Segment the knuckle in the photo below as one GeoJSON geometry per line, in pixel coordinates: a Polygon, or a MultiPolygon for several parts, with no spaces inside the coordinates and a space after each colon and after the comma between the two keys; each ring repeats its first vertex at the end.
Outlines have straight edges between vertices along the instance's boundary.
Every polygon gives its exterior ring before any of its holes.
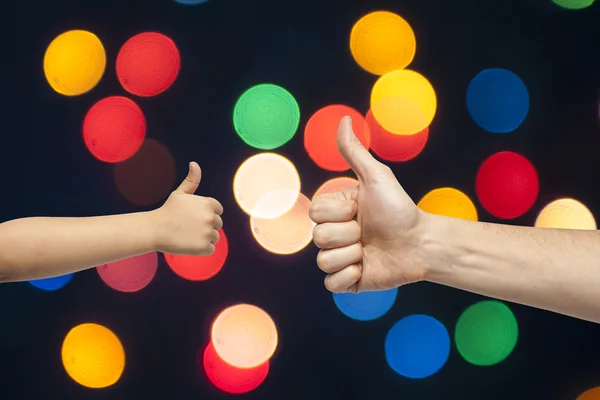
{"type": "Polygon", "coordinates": [[[323,225],[316,225],[313,231],[313,240],[317,247],[321,248],[326,247],[330,244],[331,240],[331,236],[323,225]]]}
{"type": "Polygon", "coordinates": [[[320,202],[316,201],[309,207],[309,215],[310,219],[314,221],[318,219],[321,212],[322,206],[320,202]]]}
{"type": "Polygon", "coordinates": [[[328,272],[328,263],[326,253],[325,253],[322,251],[320,251],[317,256],[317,264],[320,269],[325,272],[328,272]]]}

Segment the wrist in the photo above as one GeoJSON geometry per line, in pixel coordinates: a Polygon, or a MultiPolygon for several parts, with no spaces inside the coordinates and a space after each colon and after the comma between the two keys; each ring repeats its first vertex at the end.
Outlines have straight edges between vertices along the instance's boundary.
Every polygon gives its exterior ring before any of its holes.
{"type": "Polygon", "coordinates": [[[140,213],[143,220],[142,226],[145,232],[144,239],[147,247],[152,251],[161,251],[163,240],[164,224],[161,223],[162,217],[160,212],[160,208],[154,210],[140,213]]]}

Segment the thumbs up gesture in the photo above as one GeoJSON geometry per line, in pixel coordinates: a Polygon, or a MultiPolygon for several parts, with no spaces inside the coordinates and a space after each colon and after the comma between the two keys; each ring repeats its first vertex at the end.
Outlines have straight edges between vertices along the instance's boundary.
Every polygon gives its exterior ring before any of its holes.
{"type": "Polygon", "coordinates": [[[165,253],[191,255],[211,255],[215,250],[215,245],[220,238],[218,231],[224,226],[221,217],[224,208],[218,201],[213,198],[194,195],[201,181],[201,169],[197,163],[191,162],[189,168],[189,174],[177,189],[173,191],[162,207],[152,212],[154,224],[156,228],[157,250],[165,253]]]}
{"type": "Polygon", "coordinates": [[[362,145],[353,133],[351,117],[344,117],[340,122],[338,134],[338,146],[339,152],[357,176],[360,186],[349,190],[319,196],[311,205],[309,215],[316,224],[313,233],[314,244],[321,249],[317,257],[317,264],[326,274],[325,285],[331,292],[358,292],[390,289],[425,278],[425,269],[420,260],[420,250],[424,235],[424,214],[415,204],[400,185],[390,168],[376,160],[362,145]]]}

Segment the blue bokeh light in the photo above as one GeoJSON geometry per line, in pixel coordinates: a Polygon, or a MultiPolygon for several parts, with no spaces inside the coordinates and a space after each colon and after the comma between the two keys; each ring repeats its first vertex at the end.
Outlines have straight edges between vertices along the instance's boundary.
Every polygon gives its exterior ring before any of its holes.
{"type": "Polygon", "coordinates": [[[505,69],[496,68],[483,70],[471,81],[467,90],[467,107],[470,114],[477,125],[488,132],[502,134],[514,131],[522,124],[528,114],[530,103],[529,93],[523,81],[514,73],[505,69]]]}
{"type": "Polygon", "coordinates": [[[54,291],[62,288],[70,282],[74,274],[70,273],[72,274],[68,274],[56,277],[34,280],[29,281],[30,284],[40,289],[47,291],[54,291]]]}
{"type": "Polygon", "coordinates": [[[367,321],[376,319],[382,316],[389,311],[394,304],[397,296],[398,288],[394,289],[374,292],[364,292],[356,294],[350,293],[333,293],[334,302],[341,312],[350,318],[362,321],[367,321]]]}
{"type": "Polygon", "coordinates": [[[418,314],[406,317],[394,324],[387,334],[385,341],[385,356],[388,363],[395,372],[403,376],[415,379],[428,377],[439,371],[445,364],[448,359],[450,351],[450,338],[447,330],[443,324],[431,316],[418,314]]]}
{"type": "Polygon", "coordinates": [[[209,0],[174,0],[175,2],[186,5],[196,5],[204,3],[208,1],[209,0]]]}

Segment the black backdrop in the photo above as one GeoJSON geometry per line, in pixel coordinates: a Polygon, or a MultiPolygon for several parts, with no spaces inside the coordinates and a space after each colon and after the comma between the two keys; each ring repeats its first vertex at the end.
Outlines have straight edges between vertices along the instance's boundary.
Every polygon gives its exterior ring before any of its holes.
{"type": "MultiPolygon", "coordinates": [[[[222,308],[238,302],[250,302],[266,309],[278,324],[280,339],[268,379],[248,399],[504,399],[508,398],[569,399],[600,383],[600,326],[512,304],[520,329],[518,345],[507,361],[488,369],[468,365],[453,347],[448,364],[433,377],[415,381],[396,375],[386,364],[382,342],[391,324],[408,314],[423,313],[437,317],[451,332],[462,310],[481,297],[425,283],[401,288],[394,308],[381,319],[366,324],[351,320],[340,313],[322,284],[323,275],[315,265],[316,250],[312,245],[294,257],[270,256],[253,241],[246,218],[233,199],[231,187],[234,172],[244,159],[256,152],[236,137],[231,121],[232,108],[240,93],[258,83],[271,82],[287,88],[299,100],[303,126],[314,111],[327,104],[344,103],[366,112],[374,77],[357,67],[348,50],[349,30],[359,17],[378,8],[397,12],[411,22],[417,37],[417,56],[411,67],[427,76],[437,90],[439,107],[427,147],[416,160],[392,166],[403,185],[416,200],[433,188],[453,185],[475,199],[474,178],[478,165],[496,150],[514,150],[528,156],[540,173],[541,195],[530,212],[511,223],[531,225],[542,206],[561,195],[575,196],[600,217],[598,97],[600,86],[600,8],[597,4],[584,11],[566,11],[546,0],[463,1],[417,0],[322,0],[318,1],[214,0],[189,8],[167,0],[35,0],[15,3],[5,17],[17,22],[2,47],[15,49],[2,54],[9,71],[4,78],[11,87],[3,101],[7,123],[3,129],[0,160],[3,188],[1,220],[33,215],[82,216],[138,211],[115,190],[110,166],[97,161],[86,151],[79,132],[86,109],[105,95],[124,94],[114,72],[114,60],[121,45],[134,34],[151,29],[173,37],[182,55],[182,70],[173,88],[158,97],[138,100],[148,119],[148,135],[167,145],[176,158],[179,179],[184,177],[188,160],[197,160],[205,170],[200,193],[217,197],[225,205],[225,226],[232,249],[225,267],[217,277],[205,283],[192,283],[176,277],[162,261],[152,285],[136,294],[117,293],[101,282],[95,271],[81,272],[62,290],[47,293],[31,290],[26,283],[0,286],[0,399],[206,399],[223,397],[197,372],[196,353],[208,341],[211,321],[222,308]],[[98,391],[84,389],[67,376],[60,361],[60,344],[71,326],[92,320],[116,330],[127,352],[127,367],[118,385],[98,391]],[[42,68],[43,53],[53,37],[69,29],[86,29],[98,34],[106,47],[109,65],[100,85],[88,94],[74,98],[60,97],[46,83],[42,68]],[[469,81],[483,68],[504,67],[517,73],[528,86],[532,105],[524,125],[509,135],[492,135],[476,127],[466,111],[465,94],[469,81]]],[[[338,175],[320,170],[304,152],[301,133],[278,151],[297,164],[305,193],[310,195],[324,180],[338,175]]],[[[482,220],[496,220],[477,205],[482,220]]]]}

